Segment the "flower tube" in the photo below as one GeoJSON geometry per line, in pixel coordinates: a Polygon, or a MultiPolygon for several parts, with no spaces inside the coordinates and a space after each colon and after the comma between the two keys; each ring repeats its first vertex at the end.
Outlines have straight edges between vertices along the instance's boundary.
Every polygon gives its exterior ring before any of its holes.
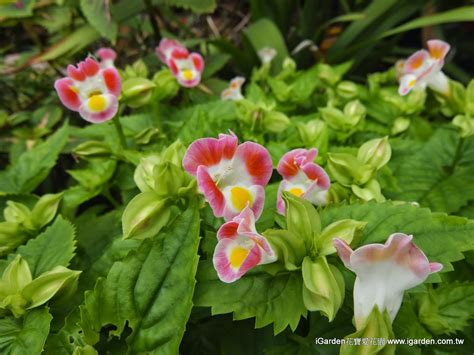
{"type": "Polygon", "coordinates": [[[333,243],[341,259],[346,267],[357,274],[354,287],[354,313],[356,328],[359,329],[364,326],[366,320],[376,305],[382,314],[386,310],[392,322],[396,317],[402,302],[404,291],[423,283],[429,275],[442,269],[442,264],[430,262],[422,251],[412,242],[413,236],[400,233],[395,233],[390,236],[385,244],[371,244],[365,245],[353,251],[347,243],[341,239],[334,239],[333,243]]]}

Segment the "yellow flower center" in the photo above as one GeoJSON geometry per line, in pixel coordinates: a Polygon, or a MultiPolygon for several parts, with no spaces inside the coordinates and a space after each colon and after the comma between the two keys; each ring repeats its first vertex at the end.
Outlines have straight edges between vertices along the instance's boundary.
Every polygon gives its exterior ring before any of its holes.
{"type": "Polygon", "coordinates": [[[187,69],[186,69],[184,70],[183,71],[183,76],[185,80],[189,80],[193,79],[193,74],[191,70],[187,69]]]}
{"type": "Polygon", "coordinates": [[[242,264],[249,253],[250,252],[246,249],[242,247],[236,247],[231,251],[230,258],[230,265],[234,268],[239,268],[242,264]]]}
{"type": "Polygon", "coordinates": [[[408,84],[410,88],[414,86],[416,82],[416,79],[411,79],[413,80],[410,80],[408,84]]]}
{"type": "Polygon", "coordinates": [[[249,204],[250,208],[253,202],[253,201],[251,193],[245,188],[237,186],[231,188],[230,194],[231,200],[231,201],[235,208],[240,211],[244,209],[249,202],[249,204]]]}
{"type": "Polygon", "coordinates": [[[300,188],[297,187],[289,189],[289,192],[294,195],[298,197],[299,197],[305,192],[300,188]]]}
{"type": "Polygon", "coordinates": [[[89,98],[88,105],[91,110],[95,112],[103,111],[106,107],[106,101],[103,95],[95,95],[89,98]]]}

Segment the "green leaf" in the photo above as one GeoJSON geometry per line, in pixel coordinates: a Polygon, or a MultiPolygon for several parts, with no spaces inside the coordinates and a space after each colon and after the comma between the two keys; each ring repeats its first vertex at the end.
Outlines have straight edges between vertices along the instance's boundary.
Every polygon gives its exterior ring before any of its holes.
{"type": "Polygon", "coordinates": [[[46,307],[28,312],[24,318],[16,319],[12,317],[7,317],[0,320],[0,352],[6,355],[37,354],[41,353],[50,329],[50,324],[52,317],[46,307]]]}
{"type": "Polygon", "coordinates": [[[255,327],[260,328],[274,322],[274,333],[277,334],[283,331],[288,325],[294,331],[298,325],[301,316],[306,316],[307,311],[304,305],[302,292],[303,286],[303,281],[300,273],[289,272],[272,276],[258,268],[249,272],[238,281],[228,284],[222,282],[218,277],[210,261],[200,262],[197,277],[198,282],[194,297],[195,306],[211,307],[213,315],[233,312],[234,321],[255,317],[255,327]]]}
{"type": "Polygon", "coordinates": [[[163,5],[174,6],[179,7],[190,10],[196,13],[210,13],[214,11],[217,5],[216,0],[202,0],[198,1],[192,0],[153,0],[153,3],[163,5]]]}
{"type": "Polygon", "coordinates": [[[173,225],[165,232],[143,242],[135,252],[131,252],[123,261],[115,262],[106,279],[100,279],[94,292],[86,292],[85,306],[81,306],[81,324],[90,343],[98,342],[98,333],[102,327],[108,324],[113,324],[118,328],[113,334],[121,334],[127,321],[133,331],[127,339],[130,352],[135,353],[150,352],[168,354],[178,353],[178,349],[192,306],[192,302],[198,258],[199,232],[199,210],[195,205],[191,205],[188,209],[176,219],[173,225]]]}
{"type": "Polygon", "coordinates": [[[56,266],[68,266],[70,261],[74,257],[75,243],[75,231],[72,224],[60,216],[58,216],[53,224],[44,232],[34,239],[30,240],[27,244],[18,248],[18,254],[22,255],[27,262],[34,278],[45,272],[49,271],[56,266]]]}
{"type": "Polygon", "coordinates": [[[118,30],[118,26],[116,22],[111,18],[110,10],[108,1],[98,0],[80,0],[80,7],[88,22],[104,37],[108,38],[111,42],[115,43],[116,38],[118,30]]]}
{"type": "Polygon", "coordinates": [[[429,141],[419,148],[409,156],[401,156],[397,157],[395,152],[394,163],[390,162],[401,191],[383,191],[387,197],[407,201],[415,201],[436,211],[451,213],[456,212],[470,201],[474,200],[474,137],[462,139],[454,129],[444,128],[436,131],[429,141]]]}
{"type": "Polygon", "coordinates": [[[0,195],[6,193],[27,193],[31,192],[46,178],[53,167],[67,140],[68,134],[68,127],[66,123],[65,125],[47,139],[46,141],[39,144],[32,149],[22,154],[17,161],[12,164],[7,170],[0,172],[0,195]]]}
{"type": "Polygon", "coordinates": [[[8,18],[19,18],[28,17],[33,14],[33,7],[36,1],[36,0],[21,0],[21,6],[19,7],[16,6],[17,0],[11,0],[6,2],[0,2],[0,21],[3,17],[8,18]]]}
{"type": "Polygon", "coordinates": [[[435,335],[446,334],[453,334],[459,331],[463,331],[467,326],[469,321],[474,318],[474,282],[465,283],[455,282],[453,283],[443,283],[437,289],[430,288],[427,294],[423,294],[419,300],[419,316],[422,323],[435,335]]]}
{"type": "MultiPolygon", "coordinates": [[[[329,206],[320,213],[322,225],[326,226],[336,221],[348,218],[367,222],[360,242],[352,247],[373,243],[384,243],[392,233],[400,232],[413,235],[415,244],[425,253],[430,261],[444,263],[443,273],[453,269],[451,263],[464,258],[462,252],[474,249],[474,240],[471,236],[474,232],[474,222],[461,217],[449,216],[439,213],[431,213],[429,209],[419,208],[409,204],[395,204],[391,202],[380,203],[370,202],[368,203],[358,203],[351,205],[341,205],[329,206]]],[[[439,276],[435,274],[429,277],[431,281],[439,280],[439,276]]]]}
{"type": "Polygon", "coordinates": [[[282,35],[279,30],[273,22],[264,18],[255,22],[244,30],[244,34],[249,41],[256,52],[266,47],[274,48],[277,53],[272,63],[278,70],[282,68],[283,60],[289,55],[282,35]]]}

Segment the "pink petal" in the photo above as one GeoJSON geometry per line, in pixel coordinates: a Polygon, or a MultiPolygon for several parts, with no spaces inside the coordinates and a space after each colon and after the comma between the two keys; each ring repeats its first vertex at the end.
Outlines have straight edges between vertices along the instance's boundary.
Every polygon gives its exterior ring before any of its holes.
{"type": "Polygon", "coordinates": [[[429,53],[425,50],[419,50],[413,54],[405,61],[404,68],[404,72],[405,74],[412,73],[416,75],[420,74],[419,73],[424,71],[429,65],[428,61],[430,57],[429,53]]]}
{"type": "Polygon", "coordinates": [[[91,111],[88,107],[88,101],[83,102],[79,109],[79,112],[82,118],[89,122],[94,123],[102,123],[107,121],[113,118],[116,114],[118,110],[118,103],[117,98],[113,95],[108,94],[103,96],[107,98],[107,105],[105,109],[99,112],[95,112],[91,111]]]}
{"type": "Polygon", "coordinates": [[[239,225],[239,223],[234,221],[229,221],[221,225],[221,226],[217,232],[217,238],[218,240],[226,238],[233,239],[238,236],[238,232],[237,232],[239,225]]]}
{"type": "Polygon", "coordinates": [[[407,94],[414,88],[417,83],[417,78],[415,75],[411,74],[405,74],[407,75],[403,75],[400,79],[399,93],[402,97],[403,96],[407,94]]]}
{"type": "Polygon", "coordinates": [[[92,58],[88,57],[84,62],[79,63],[79,68],[83,71],[86,76],[90,77],[94,76],[99,72],[100,68],[99,64],[94,60],[92,58]]]}
{"type": "Polygon", "coordinates": [[[111,48],[107,48],[103,47],[104,48],[101,48],[96,51],[96,55],[103,61],[110,60],[114,62],[117,56],[116,52],[111,48]]]}
{"type": "Polygon", "coordinates": [[[115,68],[111,67],[103,70],[102,73],[103,79],[106,86],[110,94],[114,95],[118,97],[120,95],[121,91],[121,81],[120,76],[118,72],[115,68]]]}
{"type": "Polygon", "coordinates": [[[314,148],[309,150],[303,149],[295,149],[288,152],[281,158],[278,164],[277,169],[278,173],[285,179],[290,179],[297,174],[300,169],[301,165],[305,163],[313,162],[313,161],[317,155],[317,149],[314,148]]]}
{"type": "Polygon", "coordinates": [[[225,205],[224,197],[222,193],[216,185],[209,174],[206,166],[200,165],[197,170],[197,180],[198,186],[200,190],[204,195],[206,199],[209,203],[216,217],[222,217],[224,213],[224,209],[225,205]]]}
{"type": "Polygon", "coordinates": [[[176,75],[176,78],[178,82],[181,86],[189,88],[197,86],[200,82],[201,80],[201,76],[199,72],[193,77],[193,79],[188,80],[184,79],[181,75],[176,75]]]}
{"type": "Polygon", "coordinates": [[[69,77],[77,81],[83,81],[87,78],[86,77],[85,73],[81,70],[72,65],[68,65],[67,69],[67,73],[69,77]]]}
{"type": "Polygon", "coordinates": [[[75,83],[69,78],[64,78],[56,80],[54,86],[60,99],[64,106],[73,111],[78,111],[81,104],[81,100],[77,92],[73,88],[75,83]]]}
{"type": "MultiPolygon", "coordinates": [[[[253,199],[252,206],[250,207],[253,212],[255,219],[259,218],[263,210],[265,197],[265,192],[263,186],[257,185],[251,185],[248,189],[252,195],[253,199]]],[[[224,213],[223,215],[225,220],[231,220],[235,217],[239,215],[244,210],[240,211],[235,209],[231,201],[226,200],[225,203],[224,213]]]]}
{"type": "Polygon", "coordinates": [[[195,68],[198,72],[202,72],[204,69],[204,62],[203,58],[200,54],[196,53],[191,53],[190,56],[191,59],[195,68]]]}
{"type": "Polygon", "coordinates": [[[229,259],[229,255],[233,248],[240,247],[246,248],[241,245],[235,240],[226,238],[219,241],[214,252],[213,261],[214,266],[222,282],[229,283],[233,282],[239,279],[249,270],[258,264],[261,259],[261,255],[260,248],[256,244],[250,249],[249,253],[240,267],[241,268],[233,268],[229,259]]]}
{"type": "Polygon", "coordinates": [[[252,180],[253,184],[258,185],[265,186],[271,178],[273,167],[270,155],[264,147],[254,142],[246,142],[238,146],[236,153],[236,164],[242,163],[245,164],[246,170],[252,180]]]}
{"type": "Polygon", "coordinates": [[[437,61],[442,62],[444,62],[444,60],[446,56],[450,49],[450,45],[442,40],[438,40],[434,39],[436,40],[431,40],[427,41],[427,45],[429,50],[430,56],[437,61]]]}
{"type": "Polygon", "coordinates": [[[310,180],[314,180],[321,189],[329,189],[330,185],[330,179],[328,175],[324,169],[318,165],[314,163],[307,163],[302,166],[303,171],[310,180]]]}
{"type": "Polygon", "coordinates": [[[211,167],[218,164],[223,160],[231,160],[237,149],[237,145],[238,141],[236,135],[227,135],[221,134],[218,139],[214,138],[204,138],[194,141],[188,148],[183,159],[183,167],[190,175],[195,175],[199,166],[211,167]]]}
{"type": "Polygon", "coordinates": [[[339,256],[340,257],[344,264],[348,269],[352,270],[351,263],[351,257],[353,253],[353,251],[347,243],[347,242],[343,240],[338,238],[334,238],[333,240],[333,244],[339,256]]]}

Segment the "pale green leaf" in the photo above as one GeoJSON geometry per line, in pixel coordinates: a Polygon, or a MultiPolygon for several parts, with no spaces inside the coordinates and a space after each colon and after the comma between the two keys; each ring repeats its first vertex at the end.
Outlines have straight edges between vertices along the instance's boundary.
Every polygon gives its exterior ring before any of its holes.
{"type": "Polygon", "coordinates": [[[109,2],[102,0],[80,0],[80,6],[82,11],[89,23],[104,37],[108,38],[111,42],[115,42],[118,30],[118,25],[112,18],[110,13],[109,2]]]}

